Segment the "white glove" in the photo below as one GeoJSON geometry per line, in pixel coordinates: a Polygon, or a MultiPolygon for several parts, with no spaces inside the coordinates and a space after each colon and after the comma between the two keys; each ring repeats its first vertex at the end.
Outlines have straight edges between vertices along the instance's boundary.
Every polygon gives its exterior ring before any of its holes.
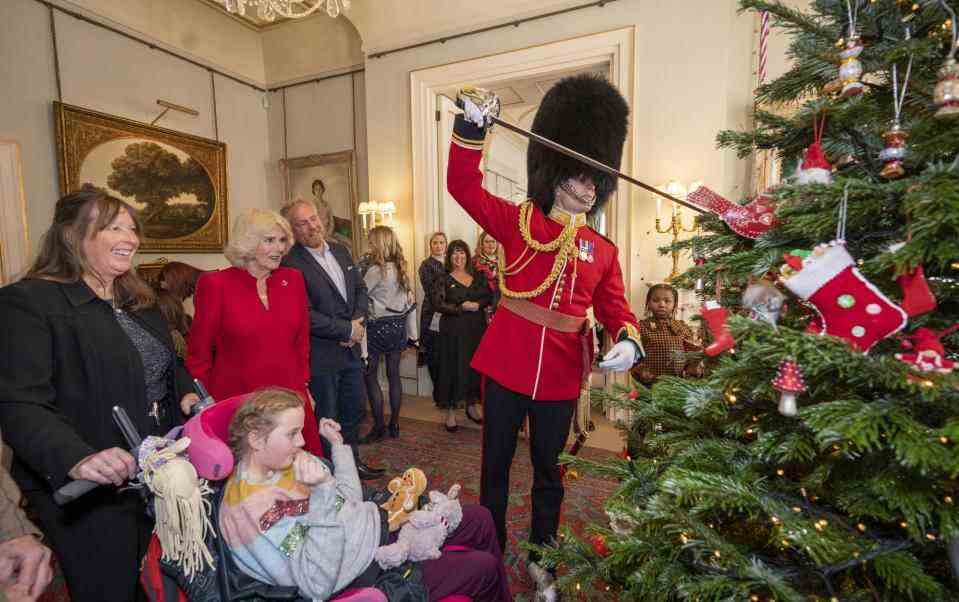
{"type": "Polygon", "coordinates": [[[466,120],[481,128],[485,127],[486,119],[481,110],[473,101],[468,98],[463,97],[461,101],[463,106],[464,116],[466,120]]]}
{"type": "Polygon", "coordinates": [[[604,360],[600,362],[599,367],[604,370],[618,372],[628,371],[636,361],[637,350],[635,344],[628,340],[624,340],[615,344],[609,352],[605,355],[604,360]]]}
{"type": "Polygon", "coordinates": [[[460,90],[457,96],[457,104],[463,109],[466,120],[481,128],[489,128],[492,124],[492,118],[500,115],[500,99],[490,91],[481,88],[469,87],[460,90]]]}

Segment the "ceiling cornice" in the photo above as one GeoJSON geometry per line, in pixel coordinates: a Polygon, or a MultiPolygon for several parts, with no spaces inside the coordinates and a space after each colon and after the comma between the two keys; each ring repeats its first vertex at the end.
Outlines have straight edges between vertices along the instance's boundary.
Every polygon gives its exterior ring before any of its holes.
{"type": "MultiPolygon", "coordinates": [[[[217,0],[197,0],[200,2],[213,8],[227,17],[242,24],[249,29],[254,31],[261,32],[296,23],[304,22],[313,19],[322,18],[327,19],[331,18],[324,11],[320,10],[313,14],[300,19],[291,19],[280,17],[271,22],[263,22],[253,17],[244,16],[230,13],[226,10],[221,2],[217,0]]],[[[341,12],[339,18],[350,19],[345,12],[341,12]]]]}
{"type": "Polygon", "coordinates": [[[233,20],[254,31],[259,31],[263,28],[250,20],[241,16],[227,12],[221,3],[214,0],[197,0],[200,2],[220,12],[225,16],[233,20]]]}

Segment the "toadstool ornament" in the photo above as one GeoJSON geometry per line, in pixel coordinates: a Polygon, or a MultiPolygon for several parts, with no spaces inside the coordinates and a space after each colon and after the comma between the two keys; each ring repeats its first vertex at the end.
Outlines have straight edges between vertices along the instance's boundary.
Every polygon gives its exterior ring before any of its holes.
{"type": "Polygon", "coordinates": [[[796,395],[806,390],[802,374],[796,362],[790,359],[785,359],[780,362],[777,375],[772,382],[772,386],[781,392],[780,401],[778,409],[781,414],[785,416],[795,416],[797,412],[796,395]]]}

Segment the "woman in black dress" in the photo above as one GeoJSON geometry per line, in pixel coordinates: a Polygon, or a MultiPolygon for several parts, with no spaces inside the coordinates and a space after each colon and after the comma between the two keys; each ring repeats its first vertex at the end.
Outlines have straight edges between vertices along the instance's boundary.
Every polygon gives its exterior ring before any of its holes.
{"type": "Polygon", "coordinates": [[[477,423],[481,423],[476,406],[480,398],[480,375],[470,367],[470,362],[486,329],[485,307],[490,304],[492,296],[485,277],[472,269],[469,246],[463,240],[454,240],[448,246],[445,265],[447,274],[434,283],[431,297],[433,310],[441,314],[437,344],[438,374],[433,393],[437,406],[447,411],[446,429],[451,432],[457,431],[455,411],[460,404],[465,404],[467,417],[477,423]]]}
{"type": "Polygon", "coordinates": [[[418,274],[424,295],[421,311],[420,331],[420,365],[426,364],[432,383],[436,384],[438,380],[438,364],[436,339],[438,335],[438,318],[432,306],[432,290],[436,281],[445,277],[446,271],[444,266],[447,247],[447,238],[445,233],[438,231],[431,235],[429,241],[430,256],[423,260],[418,269],[418,274]]]}

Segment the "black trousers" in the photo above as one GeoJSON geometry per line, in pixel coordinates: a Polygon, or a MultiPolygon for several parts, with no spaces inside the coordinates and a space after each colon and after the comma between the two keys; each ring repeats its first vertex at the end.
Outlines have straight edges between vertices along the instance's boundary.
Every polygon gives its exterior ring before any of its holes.
{"type": "MultiPolygon", "coordinates": [[[[357,446],[359,441],[359,426],[365,416],[364,401],[365,387],[363,379],[363,362],[353,357],[349,350],[344,348],[342,352],[346,357],[345,364],[341,369],[324,372],[315,372],[311,375],[310,390],[316,404],[315,412],[318,420],[322,418],[332,418],[339,422],[344,442],[353,449],[354,457],[359,461],[357,446]]],[[[321,437],[321,441],[325,457],[331,458],[331,449],[328,441],[321,437]]]]}
{"type": "Polygon", "coordinates": [[[72,600],[79,602],[141,602],[147,598],[139,582],[140,564],[150,540],[153,524],[136,492],[130,491],[119,494],[113,486],[97,488],[79,499],[62,507],[56,505],[48,491],[24,491],[28,504],[36,513],[39,525],[46,538],[46,543],[58,558],[72,600]]]}
{"type": "MultiPolygon", "coordinates": [[[[421,330],[420,339],[420,344],[424,351],[426,364],[431,381],[434,385],[438,382],[439,370],[439,360],[437,347],[438,345],[438,333],[427,330],[421,330]]],[[[426,321],[426,328],[428,329],[430,321],[426,321]]]]}
{"type": "Polygon", "coordinates": [[[548,544],[556,538],[564,492],[561,472],[556,460],[566,444],[576,400],[554,401],[533,401],[531,397],[507,389],[491,379],[487,379],[485,388],[482,466],[480,503],[491,511],[501,549],[506,551],[506,516],[510,469],[516,449],[517,439],[524,417],[529,416],[530,434],[530,452],[534,473],[531,495],[532,499],[532,512],[530,542],[534,544],[548,544]]]}

